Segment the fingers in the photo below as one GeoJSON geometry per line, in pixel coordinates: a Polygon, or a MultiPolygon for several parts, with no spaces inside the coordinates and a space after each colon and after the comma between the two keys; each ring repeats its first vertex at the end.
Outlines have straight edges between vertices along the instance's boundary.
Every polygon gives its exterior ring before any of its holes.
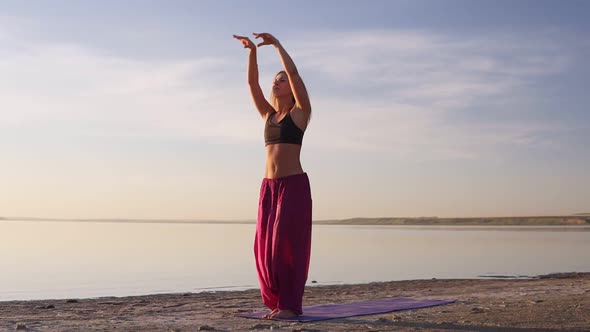
{"type": "MultiPolygon", "coordinates": [[[[254,37],[257,38],[261,38],[262,40],[261,42],[256,45],[256,47],[260,47],[266,45],[271,45],[275,43],[274,39],[270,34],[266,33],[253,33],[254,37]]],[[[233,38],[239,40],[243,43],[245,48],[249,47],[249,43],[251,43],[250,39],[248,37],[236,35],[233,35],[233,38]]]]}
{"type": "MultiPolygon", "coordinates": [[[[253,34],[255,38],[273,38],[273,36],[271,34],[267,33],[251,33],[253,34]]],[[[236,37],[236,35],[234,35],[235,37],[236,37]]],[[[243,37],[241,37],[241,38],[245,38],[243,37]]],[[[238,37],[239,37],[241,36],[237,36],[238,37]]]]}
{"type": "Polygon", "coordinates": [[[250,40],[249,38],[245,36],[233,35],[233,39],[234,38],[241,41],[245,40],[249,41],[250,40]]]}
{"type": "Polygon", "coordinates": [[[233,35],[233,39],[234,38],[238,40],[243,44],[244,48],[249,48],[252,43],[248,37],[241,36],[235,35],[233,35]]]}
{"type": "Polygon", "coordinates": [[[263,39],[269,36],[269,34],[267,33],[254,33],[252,34],[256,37],[254,38],[263,38],[263,39]]]}

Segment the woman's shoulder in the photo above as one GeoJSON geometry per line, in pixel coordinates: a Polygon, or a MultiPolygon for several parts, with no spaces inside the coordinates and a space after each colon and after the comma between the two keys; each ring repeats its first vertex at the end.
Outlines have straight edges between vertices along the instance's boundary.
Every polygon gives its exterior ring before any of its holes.
{"type": "Polygon", "coordinates": [[[311,112],[306,111],[302,109],[302,108],[297,105],[295,105],[291,110],[289,113],[293,116],[295,114],[297,114],[297,116],[301,116],[308,117],[311,112]]]}
{"type": "Polygon", "coordinates": [[[300,108],[298,106],[294,106],[294,107],[290,112],[290,116],[292,120],[297,126],[298,127],[304,131],[305,131],[310,119],[309,114],[309,113],[304,111],[300,108]]]}

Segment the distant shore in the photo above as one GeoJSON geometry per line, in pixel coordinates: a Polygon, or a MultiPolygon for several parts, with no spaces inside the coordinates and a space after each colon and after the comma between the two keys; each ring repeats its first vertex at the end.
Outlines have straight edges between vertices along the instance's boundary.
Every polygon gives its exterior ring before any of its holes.
{"type": "Polygon", "coordinates": [[[235,316],[240,313],[263,310],[258,290],[187,293],[105,298],[21,301],[0,302],[0,330],[7,331],[173,331],[177,332],[194,331],[401,331],[590,331],[590,273],[567,273],[542,276],[529,279],[436,279],[410,280],[347,285],[317,286],[306,287],[303,305],[352,302],[391,297],[409,297],[419,299],[446,299],[457,300],[452,304],[415,310],[410,310],[308,323],[301,323],[246,319],[235,316]]]}
{"type": "MultiPolygon", "coordinates": [[[[422,217],[394,217],[372,218],[355,218],[332,220],[314,220],[314,225],[397,225],[420,226],[590,226],[590,214],[580,214],[561,216],[525,216],[503,217],[478,217],[456,218],[422,217]]],[[[94,222],[117,223],[139,223],[210,224],[254,224],[255,220],[192,220],[140,219],[66,219],[44,218],[8,217],[0,217],[0,220],[9,221],[27,221],[50,222],[94,222]]]]}
{"type": "Polygon", "coordinates": [[[315,222],[318,224],[351,225],[405,225],[428,226],[479,226],[483,225],[496,226],[571,226],[581,226],[590,225],[590,216],[575,216],[536,216],[514,217],[484,217],[462,218],[441,218],[433,217],[411,218],[355,218],[340,220],[327,220],[315,222]]]}

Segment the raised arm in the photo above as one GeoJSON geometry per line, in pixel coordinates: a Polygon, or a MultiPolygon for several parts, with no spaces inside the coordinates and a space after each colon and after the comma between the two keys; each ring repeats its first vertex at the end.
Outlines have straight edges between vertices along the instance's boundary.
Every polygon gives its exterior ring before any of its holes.
{"type": "Polygon", "coordinates": [[[274,111],[273,107],[270,104],[265,98],[259,83],[259,78],[257,60],[257,49],[253,42],[247,37],[233,35],[234,38],[242,42],[245,48],[249,48],[249,56],[247,70],[247,78],[252,98],[258,111],[263,118],[266,118],[267,114],[274,111]]]}
{"type": "Polygon", "coordinates": [[[311,106],[308,94],[305,86],[291,57],[277,39],[269,33],[254,33],[255,38],[261,38],[263,41],[257,45],[259,47],[265,45],[274,45],[278,52],[284,68],[287,74],[296,103],[296,106],[309,115],[311,111],[311,106]]]}

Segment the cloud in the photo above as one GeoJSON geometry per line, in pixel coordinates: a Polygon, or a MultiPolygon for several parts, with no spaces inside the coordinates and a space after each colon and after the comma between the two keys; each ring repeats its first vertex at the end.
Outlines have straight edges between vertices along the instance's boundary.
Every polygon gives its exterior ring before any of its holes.
{"type": "Polygon", "coordinates": [[[0,80],[4,108],[9,110],[0,119],[0,126],[34,131],[40,129],[80,135],[101,136],[128,136],[164,138],[209,138],[229,141],[254,140],[252,133],[260,127],[260,122],[249,103],[247,108],[235,95],[248,98],[244,81],[234,79],[238,72],[243,76],[243,68],[225,58],[209,56],[188,60],[184,59],[162,59],[142,60],[107,54],[80,45],[47,43],[36,41],[24,42],[16,36],[11,36],[4,31],[2,37],[5,44],[3,56],[0,60],[0,70],[3,74],[0,80]]]}
{"type": "MultiPolygon", "coordinates": [[[[534,118],[535,97],[528,88],[529,84],[568,70],[573,60],[563,44],[569,42],[555,38],[555,32],[536,36],[525,32],[512,34],[458,35],[428,31],[402,31],[368,30],[352,32],[319,32],[288,41],[287,49],[291,52],[306,82],[313,102],[314,113],[305,144],[317,148],[385,151],[399,157],[428,158],[475,158],[485,151],[502,147],[556,144],[546,137],[565,129],[534,118]]],[[[5,45],[0,62],[3,107],[12,110],[0,118],[0,127],[44,129],[94,136],[129,136],[159,138],[207,139],[235,144],[261,143],[262,123],[254,110],[245,83],[245,57],[238,47],[235,55],[222,57],[210,55],[188,60],[179,58],[137,59],[109,54],[80,45],[47,43],[36,41],[26,42],[14,34],[14,29],[0,29],[0,37],[5,45]]],[[[277,56],[260,55],[261,86],[273,75],[265,69],[278,63],[277,56]]]]}
{"type": "Polygon", "coordinates": [[[329,82],[329,86],[313,85],[312,97],[316,111],[314,128],[323,134],[312,134],[311,144],[327,148],[335,144],[342,148],[388,151],[394,155],[433,158],[474,158],[493,149],[546,144],[555,145],[550,140],[538,138],[550,136],[566,129],[561,125],[544,122],[535,118],[536,97],[530,89],[530,85],[568,70],[573,62],[573,56],[564,51],[567,40],[556,38],[556,33],[548,32],[539,36],[524,32],[507,35],[490,33],[483,35],[456,35],[422,31],[362,31],[358,32],[333,32],[315,33],[293,42],[293,54],[302,72],[314,82],[329,82]],[[338,143],[330,143],[330,137],[338,137],[338,143]]]}

